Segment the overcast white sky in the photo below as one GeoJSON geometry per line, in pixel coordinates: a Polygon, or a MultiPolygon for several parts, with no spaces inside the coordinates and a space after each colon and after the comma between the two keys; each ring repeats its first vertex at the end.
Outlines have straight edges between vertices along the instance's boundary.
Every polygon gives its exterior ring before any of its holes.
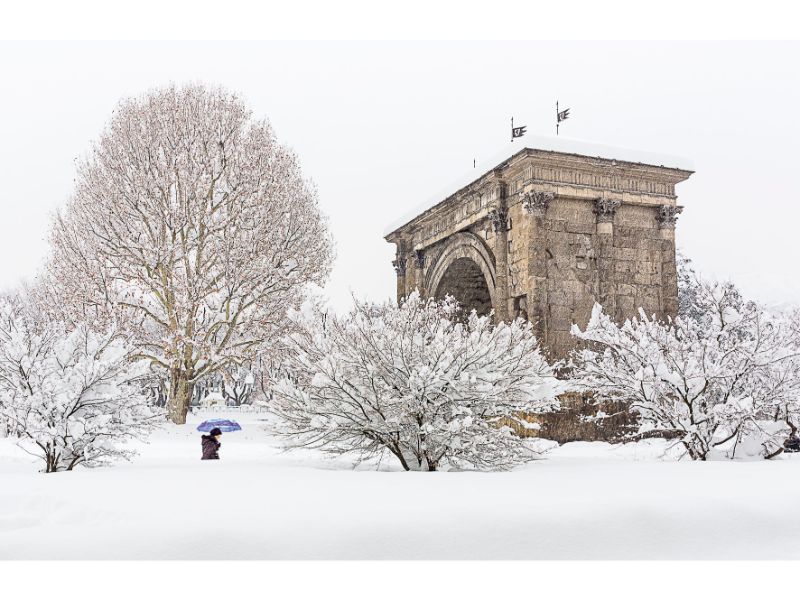
{"type": "Polygon", "coordinates": [[[49,214],[70,196],[75,158],[82,155],[100,131],[120,98],[171,82],[199,81],[224,85],[243,94],[256,115],[269,118],[280,141],[298,152],[305,174],[316,182],[337,243],[338,258],[327,290],[335,306],[347,307],[351,295],[378,300],[394,297],[393,247],[382,239],[385,226],[465,174],[476,160],[493,155],[508,142],[510,116],[532,134],[553,134],[555,101],[571,109],[571,118],[562,127],[562,134],[604,144],[685,156],[694,162],[696,173],[676,191],[685,208],[677,227],[678,244],[705,274],[735,280],[750,296],[767,303],[800,303],[800,248],[800,187],[795,180],[800,156],[800,81],[795,72],[800,60],[799,43],[607,43],[488,43],[149,43],[0,44],[0,61],[4,71],[0,85],[0,203],[0,287],[9,287],[34,274],[45,254],[49,214]]]}

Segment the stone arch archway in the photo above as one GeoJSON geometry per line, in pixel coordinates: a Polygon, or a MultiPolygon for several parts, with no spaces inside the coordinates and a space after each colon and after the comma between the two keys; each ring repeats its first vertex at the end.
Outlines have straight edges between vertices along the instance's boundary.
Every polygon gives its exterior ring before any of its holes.
{"type": "Polygon", "coordinates": [[[462,232],[449,237],[435,264],[430,267],[427,274],[426,288],[432,297],[441,298],[448,294],[454,296],[465,309],[470,310],[474,309],[480,314],[487,314],[496,304],[496,275],[494,259],[491,253],[476,235],[466,232],[462,232]]]}
{"type": "Polygon", "coordinates": [[[477,264],[470,258],[462,257],[453,261],[444,272],[437,289],[433,293],[434,297],[441,299],[447,296],[453,296],[457,301],[466,314],[474,310],[481,316],[489,314],[493,307],[492,296],[486,279],[477,264]]]}

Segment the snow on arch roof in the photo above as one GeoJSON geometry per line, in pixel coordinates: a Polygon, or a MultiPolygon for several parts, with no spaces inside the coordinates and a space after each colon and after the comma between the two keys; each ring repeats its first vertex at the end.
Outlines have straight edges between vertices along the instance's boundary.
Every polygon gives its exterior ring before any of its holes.
{"type": "Polygon", "coordinates": [[[515,142],[508,142],[488,159],[481,160],[476,166],[439,193],[429,198],[391,223],[384,231],[384,237],[396,231],[422,214],[438,205],[457,192],[504,163],[524,149],[548,151],[631,163],[693,171],[694,165],[690,159],[678,156],[613,146],[560,136],[534,136],[519,139],[515,142]]]}

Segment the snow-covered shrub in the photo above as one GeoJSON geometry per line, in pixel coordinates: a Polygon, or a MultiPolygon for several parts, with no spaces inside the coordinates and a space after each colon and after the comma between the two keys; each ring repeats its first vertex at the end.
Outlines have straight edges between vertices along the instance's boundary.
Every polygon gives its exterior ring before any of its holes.
{"type": "Polygon", "coordinates": [[[358,303],[347,316],[329,315],[315,304],[294,315],[298,329],[288,339],[287,370],[294,374],[276,383],[270,409],[278,417],[275,431],[284,436],[288,447],[310,447],[336,454],[350,453],[361,460],[389,451],[406,470],[436,470],[442,466],[493,470],[507,469],[532,457],[531,445],[503,424],[513,420],[526,425],[517,415],[521,412],[532,413],[553,409],[561,386],[541,354],[529,323],[521,320],[494,326],[489,317],[479,317],[473,312],[464,323],[456,319],[458,307],[453,298],[440,302],[423,300],[415,292],[400,307],[390,304],[375,305],[358,303]]]}
{"type": "Polygon", "coordinates": [[[194,398],[193,403],[203,408],[208,408],[212,406],[233,406],[238,407],[253,402],[256,379],[256,369],[248,364],[233,364],[228,367],[213,373],[201,379],[194,384],[194,398]]]}
{"type": "Polygon", "coordinates": [[[789,430],[786,416],[796,412],[800,390],[800,364],[797,345],[793,342],[790,324],[786,319],[770,315],[753,303],[744,301],[734,285],[699,282],[691,291],[692,316],[680,316],[674,321],[660,322],[643,314],[618,326],[597,304],[584,332],[574,325],[572,334],[589,343],[587,348],[576,350],[573,356],[576,382],[601,397],[627,400],[641,419],[640,434],[658,434],[678,439],[691,459],[704,460],[716,453],[733,458],[747,447],[768,458],[780,453],[789,430]]]}
{"type": "Polygon", "coordinates": [[[236,365],[224,371],[224,377],[225,385],[223,390],[226,397],[226,403],[236,406],[240,406],[249,400],[255,387],[256,377],[253,370],[255,369],[240,365],[236,365]]]}
{"type": "Polygon", "coordinates": [[[139,380],[148,368],[145,361],[131,362],[132,343],[114,334],[114,329],[98,334],[83,323],[68,332],[57,324],[37,321],[19,301],[0,301],[0,417],[9,423],[22,448],[45,461],[45,472],[68,471],[79,465],[97,466],[116,458],[127,458],[133,453],[119,444],[149,433],[163,415],[156,412],[148,401],[149,394],[139,380]]]}
{"type": "MultiPolygon", "coordinates": [[[[705,282],[694,269],[690,259],[678,251],[676,258],[678,293],[678,316],[699,322],[703,319],[709,308],[704,300],[705,294],[701,293],[705,282]]],[[[728,282],[727,286],[730,293],[734,293],[740,296],[734,286],[728,282]]]]}
{"type": "Polygon", "coordinates": [[[226,402],[225,398],[220,392],[210,392],[203,397],[200,401],[200,407],[206,409],[216,407],[226,407],[226,402]]]}
{"type": "MultiPolygon", "coordinates": [[[[800,308],[795,308],[789,312],[786,316],[790,332],[790,337],[791,347],[796,353],[800,354],[800,308]]],[[[792,435],[797,437],[800,426],[800,393],[794,397],[794,402],[787,402],[785,409],[786,422],[790,426],[792,435]]],[[[796,372],[796,376],[800,377],[800,373],[796,372]]],[[[797,370],[800,371],[800,365],[797,370]]]]}

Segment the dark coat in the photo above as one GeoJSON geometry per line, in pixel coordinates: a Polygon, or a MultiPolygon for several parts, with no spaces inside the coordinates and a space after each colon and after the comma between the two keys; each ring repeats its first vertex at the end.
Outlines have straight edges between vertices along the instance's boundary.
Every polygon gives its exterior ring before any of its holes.
{"type": "Polygon", "coordinates": [[[222,444],[213,437],[209,435],[202,435],[202,460],[219,459],[218,451],[222,444]]]}

